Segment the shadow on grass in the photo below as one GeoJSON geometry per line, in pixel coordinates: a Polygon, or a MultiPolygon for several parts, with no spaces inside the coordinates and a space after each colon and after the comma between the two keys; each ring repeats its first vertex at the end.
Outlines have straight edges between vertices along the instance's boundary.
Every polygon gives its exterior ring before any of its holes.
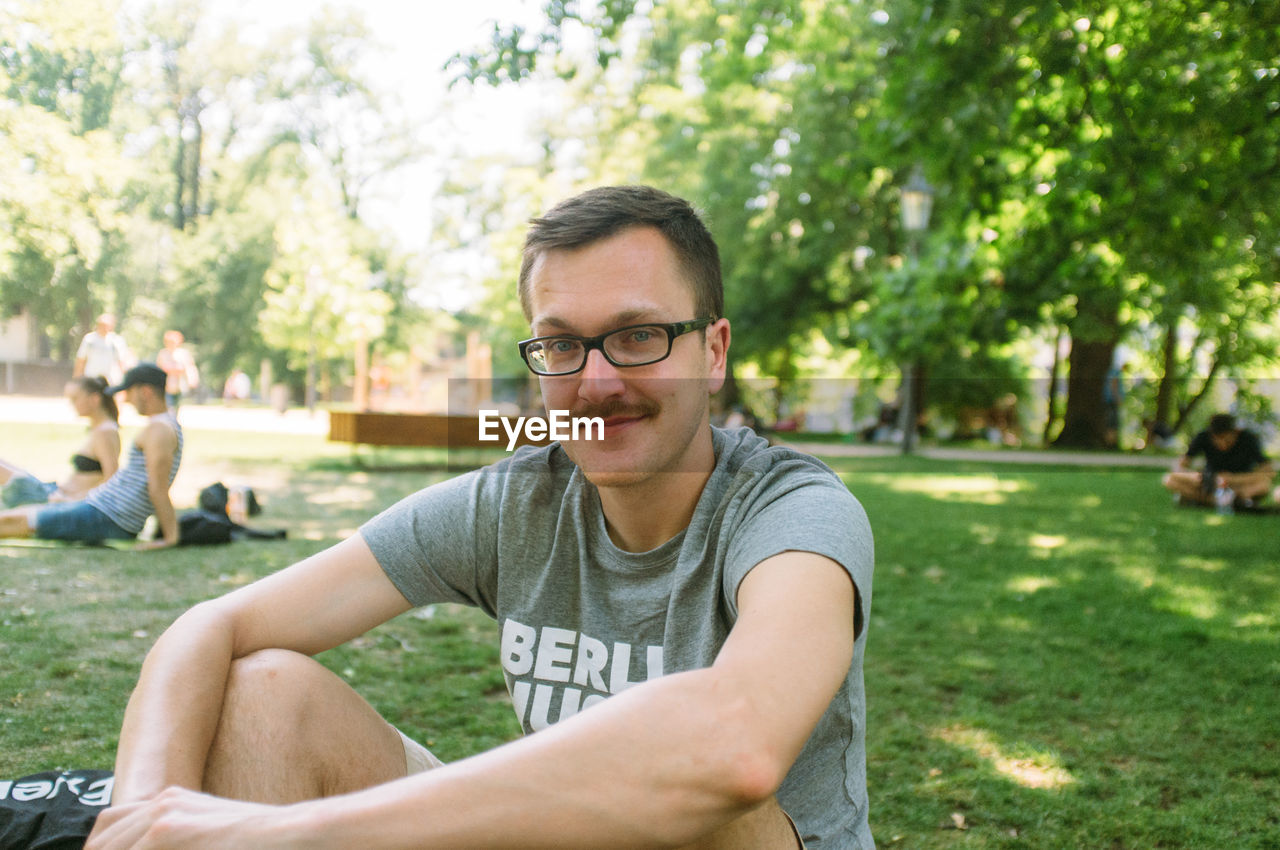
{"type": "Polygon", "coordinates": [[[873,827],[881,846],[1078,847],[1269,847],[1280,822],[1280,753],[1275,736],[1274,694],[1280,691],[1280,589],[1273,566],[1274,517],[1227,517],[1171,509],[1155,471],[980,469],[967,476],[953,464],[909,463],[897,470],[841,464],[846,480],[868,509],[877,538],[877,571],[867,660],[869,768],[873,827]]]}

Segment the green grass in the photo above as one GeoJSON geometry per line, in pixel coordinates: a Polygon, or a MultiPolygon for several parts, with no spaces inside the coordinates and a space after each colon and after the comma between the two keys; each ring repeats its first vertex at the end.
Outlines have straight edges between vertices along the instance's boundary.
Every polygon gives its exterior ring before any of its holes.
{"type": "MultiPolygon", "coordinates": [[[[881,847],[936,848],[1275,848],[1280,830],[1280,576],[1274,555],[1280,516],[1225,516],[1170,507],[1153,470],[999,465],[885,457],[831,460],[867,508],[876,535],[877,565],[867,659],[869,784],[873,830],[881,847]]],[[[267,508],[259,524],[289,527],[290,541],[141,554],[110,549],[0,545],[0,779],[60,766],[110,766],[121,712],[143,655],[156,635],[185,607],[292,562],[340,538],[377,510],[448,472],[368,468],[397,465],[398,453],[365,456],[354,466],[348,449],[313,438],[191,432],[179,492],[191,494],[213,479],[255,485],[267,508]]],[[[496,661],[496,631],[486,617],[441,605],[428,616],[405,616],[322,658],[382,712],[449,760],[494,745],[517,732],[496,661]]],[[[0,433],[24,441],[56,472],[76,431],[2,425],[0,433]]]]}

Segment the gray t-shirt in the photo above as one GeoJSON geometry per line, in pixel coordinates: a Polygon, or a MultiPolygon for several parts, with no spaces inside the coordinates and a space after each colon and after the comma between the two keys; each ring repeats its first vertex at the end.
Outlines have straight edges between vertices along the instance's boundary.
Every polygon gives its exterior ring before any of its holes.
{"type": "Polygon", "coordinates": [[[810,551],[832,558],[849,572],[859,592],[853,660],[845,680],[777,793],[780,804],[792,816],[809,848],[871,848],[865,773],[863,660],[871,598],[873,545],[865,512],[837,476],[817,459],[785,448],[774,447],[746,428],[734,431],[712,430],[717,462],[686,530],[652,551],[637,554],[618,549],[609,538],[597,492],[557,445],[522,449],[497,464],[436,484],[403,500],[364,525],[360,531],[389,577],[414,606],[445,601],[478,605],[501,625],[501,660],[514,707],[526,733],[536,731],[638,683],[669,673],[710,667],[738,616],[737,590],[745,575],[764,559],[788,550],[810,551]]]}

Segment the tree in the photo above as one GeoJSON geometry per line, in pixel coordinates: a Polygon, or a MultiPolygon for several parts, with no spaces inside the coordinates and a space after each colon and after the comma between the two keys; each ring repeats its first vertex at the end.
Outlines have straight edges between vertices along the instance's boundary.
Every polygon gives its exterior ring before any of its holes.
{"type": "Polygon", "coordinates": [[[91,326],[93,315],[112,302],[112,268],[127,250],[123,242],[120,196],[131,171],[115,137],[107,130],[120,81],[122,47],[101,6],[77,1],[55,11],[41,4],[28,3],[0,10],[0,86],[6,101],[0,112],[0,172],[6,174],[0,188],[0,305],[7,311],[28,308],[61,357],[68,358],[79,335],[91,326]]]}
{"type": "MultiPolygon", "coordinates": [[[[1117,344],[1138,328],[1160,287],[1198,277],[1157,312],[1211,324],[1237,268],[1251,268],[1260,287],[1274,292],[1276,228],[1266,200],[1279,188],[1274,45],[1280,37],[1276,4],[1111,1],[1077,12],[1061,4],[1029,5],[998,0],[927,5],[894,0],[874,9],[847,2],[601,4],[593,16],[569,5],[549,7],[547,25],[540,33],[498,28],[489,54],[459,60],[474,80],[523,80],[543,66],[580,76],[582,68],[552,60],[566,30],[585,31],[595,36],[594,65],[602,80],[625,79],[630,93],[622,114],[605,112],[611,132],[623,127],[646,144],[645,171],[699,199],[735,241],[725,259],[730,302],[739,311],[742,348],[758,358],[785,357],[816,323],[852,343],[854,328],[883,348],[904,345],[925,357],[963,340],[999,347],[1019,325],[1039,329],[1047,316],[1059,316],[1071,335],[1069,390],[1060,445],[1098,445],[1103,440],[1101,386],[1117,344]],[[896,270],[904,245],[895,223],[896,187],[917,161],[939,188],[935,228],[921,251],[944,265],[909,287],[896,270]]],[[[1257,300],[1246,324],[1270,322],[1275,307],[1257,300]]]]}
{"type": "Polygon", "coordinates": [[[295,213],[280,220],[276,227],[274,259],[265,274],[265,307],[259,319],[265,341],[289,353],[291,365],[306,364],[308,405],[314,404],[316,367],[337,360],[347,360],[358,341],[371,339],[381,334],[392,306],[386,294],[375,288],[368,264],[353,251],[348,220],[320,193],[299,196],[295,213]]]}

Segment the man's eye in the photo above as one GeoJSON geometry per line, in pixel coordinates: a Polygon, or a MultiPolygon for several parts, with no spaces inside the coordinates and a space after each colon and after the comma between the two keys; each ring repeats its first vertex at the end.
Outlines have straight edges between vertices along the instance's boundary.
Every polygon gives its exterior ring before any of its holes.
{"type": "Polygon", "coordinates": [[[556,339],[550,341],[546,346],[551,352],[559,354],[570,353],[578,348],[578,344],[575,340],[565,339],[556,339]]]}
{"type": "Polygon", "coordinates": [[[631,347],[639,347],[651,345],[654,342],[658,332],[655,328],[649,327],[632,329],[620,335],[620,344],[631,347]]]}

